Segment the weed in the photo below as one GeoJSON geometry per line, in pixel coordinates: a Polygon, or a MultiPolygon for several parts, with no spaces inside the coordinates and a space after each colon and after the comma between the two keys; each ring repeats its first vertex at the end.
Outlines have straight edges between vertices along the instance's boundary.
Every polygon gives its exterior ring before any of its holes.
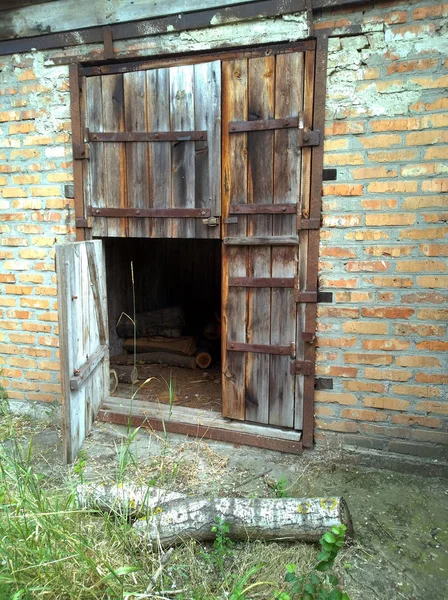
{"type": "Polygon", "coordinates": [[[288,497],[288,483],[285,477],[283,477],[279,479],[274,488],[274,493],[277,498],[283,498],[288,497]]]}
{"type": "Polygon", "coordinates": [[[287,572],[285,578],[287,585],[288,591],[277,592],[275,597],[279,600],[349,600],[348,595],[339,588],[339,580],[337,576],[328,572],[333,565],[338,553],[344,544],[346,530],[346,526],[342,524],[339,526],[333,526],[330,531],[325,533],[320,540],[321,551],[317,557],[318,561],[311,572],[301,575],[296,574],[296,564],[288,564],[286,568],[287,572]],[[325,575],[321,575],[324,571],[325,575]]]}
{"type": "Polygon", "coordinates": [[[229,537],[230,529],[230,525],[221,517],[215,517],[216,525],[212,526],[212,531],[215,535],[215,538],[213,542],[213,550],[209,553],[203,552],[203,557],[209,564],[213,565],[220,574],[225,578],[225,564],[229,558],[233,558],[234,554],[232,549],[233,543],[229,537]]]}

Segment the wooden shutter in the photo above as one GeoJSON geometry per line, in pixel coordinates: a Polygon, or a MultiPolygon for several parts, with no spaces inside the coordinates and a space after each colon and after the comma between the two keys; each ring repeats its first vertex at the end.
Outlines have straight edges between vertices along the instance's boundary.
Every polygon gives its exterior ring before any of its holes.
{"type": "Polygon", "coordinates": [[[101,240],[56,245],[56,267],[57,271],[59,328],[61,374],[63,401],[63,422],[64,452],[66,462],[73,461],[91,427],[101,404],[109,394],[109,366],[107,304],[104,255],[101,240]]]}
{"type": "Polygon", "coordinates": [[[223,94],[223,210],[224,232],[223,273],[223,414],[228,417],[300,429],[302,425],[301,388],[292,372],[297,346],[303,347],[302,339],[297,340],[297,309],[295,291],[297,286],[299,253],[297,226],[301,194],[304,94],[305,52],[290,53],[226,61],[222,66],[223,94]]]}
{"type": "Polygon", "coordinates": [[[88,156],[85,160],[85,213],[92,219],[92,236],[166,237],[177,238],[220,238],[219,220],[205,222],[211,217],[221,217],[221,82],[220,61],[119,74],[87,77],[85,81],[85,103],[86,139],[89,144],[88,156]]]}

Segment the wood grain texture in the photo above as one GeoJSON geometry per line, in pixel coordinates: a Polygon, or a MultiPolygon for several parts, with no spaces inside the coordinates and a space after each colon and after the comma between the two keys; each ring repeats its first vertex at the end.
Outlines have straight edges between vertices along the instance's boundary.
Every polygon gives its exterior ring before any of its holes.
{"type": "MultiPolygon", "coordinates": [[[[315,64],[315,52],[306,52],[304,63],[304,94],[302,116],[303,120],[302,127],[313,129],[313,108],[315,64]]],[[[302,217],[307,219],[310,215],[312,148],[306,146],[302,151],[301,180],[301,194],[299,210],[302,217]]],[[[299,237],[298,285],[301,291],[307,291],[308,255],[308,248],[310,231],[301,230],[299,237]]],[[[307,343],[302,340],[302,332],[306,332],[307,311],[311,305],[305,304],[299,304],[297,312],[296,345],[296,354],[297,360],[304,360],[305,356],[307,343]]],[[[300,431],[303,427],[304,393],[305,380],[303,376],[296,376],[296,391],[294,427],[300,431]]]]}
{"type": "MultiPolygon", "coordinates": [[[[126,143],[126,160],[127,206],[131,208],[149,208],[149,202],[148,143],[126,143]]],[[[125,131],[147,131],[146,106],[147,102],[146,83],[146,77],[144,72],[136,72],[123,74],[125,118],[125,131]]],[[[149,219],[128,219],[128,236],[133,237],[147,237],[149,233],[149,219]]]]}
{"type": "MultiPolygon", "coordinates": [[[[277,130],[274,136],[274,204],[281,204],[287,202],[299,204],[300,162],[300,149],[297,143],[297,130],[277,130]]],[[[292,53],[288,55],[278,55],[276,61],[275,118],[284,118],[299,114],[302,109],[303,99],[303,53],[292,53]]],[[[269,424],[293,427],[296,377],[290,373],[291,357],[270,356],[270,391],[269,424]]],[[[273,289],[271,296],[271,343],[278,344],[295,340],[296,317],[296,307],[293,290],[287,289],[273,289]]],[[[298,247],[282,247],[272,246],[272,277],[293,277],[297,276],[298,254],[298,247]]],[[[273,216],[273,235],[290,235],[295,233],[296,214],[273,216]]]]}
{"type": "MultiPolygon", "coordinates": [[[[195,207],[200,208],[211,208],[213,216],[221,216],[221,95],[221,65],[219,61],[194,65],[194,96],[195,130],[207,130],[207,142],[195,142],[195,207]]],[[[195,238],[220,238],[220,227],[210,227],[204,224],[201,219],[195,222],[195,238]]]]}
{"type": "MultiPolygon", "coordinates": [[[[180,131],[194,130],[194,68],[191,64],[187,66],[171,68],[169,72],[170,82],[170,118],[171,130],[180,131]]],[[[172,178],[172,189],[171,207],[176,208],[195,208],[195,152],[194,143],[190,142],[172,143],[171,154],[172,178]]],[[[171,237],[189,238],[195,236],[195,221],[191,219],[184,219],[180,221],[174,218],[171,223],[171,237]]]]}
{"type": "MultiPolygon", "coordinates": [[[[86,163],[85,170],[86,181],[85,186],[85,202],[86,206],[105,207],[106,203],[104,190],[105,176],[104,149],[102,142],[91,145],[89,159],[86,163]]],[[[103,127],[102,78],[97,76],[85,79],[85,111],[86,127],[95,131],[102,131],[103,127]]],[[[93,220],[92,227],[92,235],[96,237],[107,236],[108,232],[107,227],[107,220],[98,218],[93,220]]]]}
{"type": "Polygon", "coordinates": [[[104,258],[101,240],[84,242],[56,245],[56,261],[58,280],[58,295],[61,360],[61,375],[63,398],[63,429],[65,462],[72,462],[81,446],[97,414],[100,405],[108,394],[109,378],[109,363],[108,352],[103,350],[108,344],[105,269],[104,258]],[[70,379],[79,373],[85,364],[99,352],[103,357],[88,374],[77,390],[70,389],[70,379]]]}
{"type": "MultiPolygon", "coordinates": [[[[229,278],[243,277],[247,276],[247,248],[229,247],[223,245],[222,280],[222,355],[223,363],[222,404],[223,416],[243,420],[245,416],[245,354],[229,351],[227,347],[228,340],[246,343],[246,327],[247,311],[246,292],[244,288],[229,288],[228,284],[229,278]]],[[[227,124],[233,120],[246,120],[248,112],[247,97],[247,60],[241,60],[229,61],[222,64],[222,105],[223,109],[222,142],[223,177],[222,186],[223,216],[228,216],[230,204],[247,204],[247,134],[243,133],[236,136],[229,136],[227,124]]],[[[239,217],[236,224],[224,224],[224,235],[247,236],[247,216],[239,217]]]]}
{"type": "MultiPolygon", "coordinates": [[[[171,207],[171,144],[164,144],[150,143],[148,150],[150,168],[149,195],[151,208],[166,208],[171,207]]],[[[169,70],[163,68],[147,71],[146,75],[147,83],[147,96],[148,126],[149,130],[162,132],[170,130],[169,76],[169,70]]],[[[150,237],[168,237],[169,231],[169,220],[161,218],[157,218],[150,221],[150,237]]]]}
{"type": "MultiPolygon", "coordinates": [[[[274,131],[268,131],[248,133],[248,202],[252,204],[273,204],[273,187],[274,131]]],[[[261,423],[269,423],[269,401],[270,359],[268,355],[248,352],[246,358],[246,419],[261,423]]],[[[249,118],[272,119],[274,115],[275,56],[250,59],[248,66],[249,74],[248,107],[249,118]]],[[[270,344],[271,296],[271,289],[247,288],[248,305],[247,342],[253,344],[270,344]]],[[[248,248],[248,277],[271,277],[271,245],[259,245],[248,248]]],[[[272,236],[272,216],[268,214],[248,215],[248,237],[272,236]]]]}
{"type": "MultiPolygon", "coordinates": [[[[104,194],[107,207],[114,208],[125,207],[127,203],[126,198],[126,160],[124,143],[109,143],[104,145],[103,155],[104,159],[104,194]]],[[[124,131],[124,102],[123,75],[109,75],[102,78],[103,122],[103,129],[109,131],[124,131]]],[[[108,219],[108,235],[112,237],[123,237],[126,233],[126,223],[124,219],[108,219]]]]}

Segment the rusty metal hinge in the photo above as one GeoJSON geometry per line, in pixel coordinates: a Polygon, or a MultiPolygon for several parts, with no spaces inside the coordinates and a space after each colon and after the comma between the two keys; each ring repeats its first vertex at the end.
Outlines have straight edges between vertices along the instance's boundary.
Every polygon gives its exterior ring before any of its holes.
{"type": "Polygon", "coordinates": [[[291,362],[291,368],[290,372],[294,375],[300,375],[309,376],[314,375],[315,370],[314,363],[311,361],[303,360],[305,361],[296,361],[291,362]]]}

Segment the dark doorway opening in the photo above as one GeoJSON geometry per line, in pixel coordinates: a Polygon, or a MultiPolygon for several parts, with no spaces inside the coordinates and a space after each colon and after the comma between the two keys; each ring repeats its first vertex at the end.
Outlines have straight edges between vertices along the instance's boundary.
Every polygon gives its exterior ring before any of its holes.
{"type": "Polygon", "coordinates": [[[159,402],[188,407],[221,411],[221,355],[220,346],[221,288],[221,244],[219,240],[173,239],[116,239],[106,238],[105,243],[110,343],[111,370],[116,372],[111,378],[112,395],[128,399],[140,388],[134,397],[137,402],[159,402]],[[134,295],[136,319],[136,340],[134,343],[134,295]],[[134,346],[137,350],[134,358],[134,346]]]}

